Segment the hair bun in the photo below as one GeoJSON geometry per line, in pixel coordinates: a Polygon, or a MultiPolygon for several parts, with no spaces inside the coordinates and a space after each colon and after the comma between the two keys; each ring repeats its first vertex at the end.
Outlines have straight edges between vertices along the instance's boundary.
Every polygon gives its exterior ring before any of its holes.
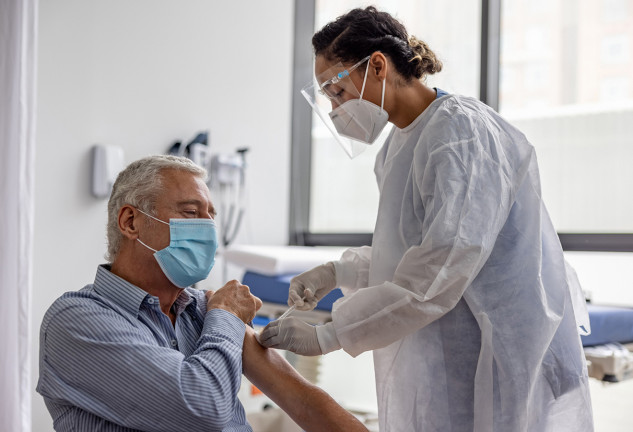
{"type": "Polygon", "coordinates": [[[413,53],[413,55],[409,62],[417,62],[418,66],[416,75],[420,78],[424,75],[437,73],[441,71],[443,64],[425,42],[413,36],[409,36],[408,43],[413,53]]]}

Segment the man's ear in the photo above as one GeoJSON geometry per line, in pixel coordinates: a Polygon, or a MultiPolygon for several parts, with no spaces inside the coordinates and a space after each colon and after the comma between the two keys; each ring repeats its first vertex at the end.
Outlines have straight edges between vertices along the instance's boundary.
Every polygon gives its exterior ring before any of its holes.
{"type": "Polygon", "coordinates": [[[125,205],[120,208],[118,215],[118,227],[123,236],[132,240],[136,240],[138,237],[138,225],[140,221],[138,217],[139,213],[135,208],[129,205],[125,205]]]}
{"type": "Polygon", "coordinates": [[[375,51],[371,56],[369,60],[370,64],[369,68],[371,75],[375,77],[380,81],[382,81],[386,78],[388,66],[388,62],[386,57],[381,51],[375,51]]]}

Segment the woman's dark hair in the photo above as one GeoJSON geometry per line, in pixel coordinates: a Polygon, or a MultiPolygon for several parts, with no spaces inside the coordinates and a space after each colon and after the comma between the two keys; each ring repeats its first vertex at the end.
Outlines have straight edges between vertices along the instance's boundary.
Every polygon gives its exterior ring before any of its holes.
{"type": "Polygon", "coordinates": [[[403,24],[386,12],[380,12],[375,7],[371,6],[364,9],[354,9],[326,25],[312,37],[312,43],[316,55],[321,55],[332,61],[337,60],[343,62],[355,63],[377,51],[381,52],[390,58],[398,72],[408,81],[441,71],[442,63],[423,41],[409,35],[403,24]]]}

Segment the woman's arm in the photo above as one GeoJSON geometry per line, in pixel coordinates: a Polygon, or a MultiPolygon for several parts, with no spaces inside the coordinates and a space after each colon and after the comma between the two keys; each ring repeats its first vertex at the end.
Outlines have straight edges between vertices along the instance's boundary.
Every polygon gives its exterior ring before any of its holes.
{"type": "Polygon", "coordinates": [[[254,331],[247,326],[243,349],[243,373],[254,385],[269,397],[301,427],[307,432],[318,431],[347,431],[351,432],[362,431],[368,431],[355,417],[340,406],[324,391],[306,380],[275,350],[262,347],[256,340],[254,331]]]}
{"type": "Polygon", "coordinates": [[[344,295],[348,295],[356,291],[360,288],[368,287],[369,272],[369,268],[371,261],[371,256],[372,250],[371,246],[362,246],[360,247],[350,248],[344,251],[339,261],[334,261],[337,283],[344,295]]]}

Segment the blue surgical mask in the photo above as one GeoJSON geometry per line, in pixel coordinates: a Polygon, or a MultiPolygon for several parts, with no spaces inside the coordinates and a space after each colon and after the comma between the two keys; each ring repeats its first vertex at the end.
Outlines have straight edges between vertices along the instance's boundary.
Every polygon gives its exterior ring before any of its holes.
{"type": "Polygon", "coordinates": [[[139,239],[137,239],[142,245],[155,252],[154,256],[165,275],[176,286],[184,288],[207,278],[215,262],[215,255],[218,244],[215,222],[211,219],[170,219],[168,223],[139,210],[143,214],[159,222],[169,225],[170,229],[170,245],[158,251],[148,246],[139,239]]]}

